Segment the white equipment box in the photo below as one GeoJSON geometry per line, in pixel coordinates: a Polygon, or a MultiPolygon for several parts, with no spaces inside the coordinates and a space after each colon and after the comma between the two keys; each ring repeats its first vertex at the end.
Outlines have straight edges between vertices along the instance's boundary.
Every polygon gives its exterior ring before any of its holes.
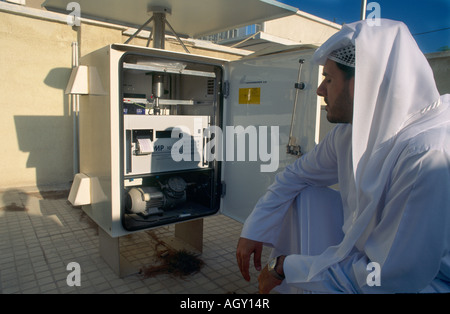
{"type": "Polygon", "coordinates": [[[320,101],[316,93],[321,74],[318,67],[310,62],[314,50],[308,49],[244,59],[233,62],[200,56],[121,44],[113,44],[82,57],[80,66],[87,68],[89,87],[88,94],[80,97],[80,173],[71,190],[70,201],[76,205],[82,205],[83,210],[110,236],[118,237],[137,231],[199,218],[215,214],[219,211],[242,222],[274,179],[275,174],[298,157],[286,153],[290,133],[295,134],[296,141],[304,154],[319,142],[320,101]],[[304,60],[301,76],[304,86],[302,90],[294,87],[299,75],[299,60],[304,60]],[[291,133],[291,121],[296,94],[298,98],[294,129],[291,133]]]}

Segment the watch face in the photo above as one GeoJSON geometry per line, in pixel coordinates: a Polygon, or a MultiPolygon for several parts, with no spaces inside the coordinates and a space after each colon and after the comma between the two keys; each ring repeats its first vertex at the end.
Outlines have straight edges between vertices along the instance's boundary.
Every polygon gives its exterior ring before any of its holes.
{"type": "Polygon", "coordinates": [[[277,261],[277,258],[272,259],[269,263],[269,265],[268,265],[270,269],[274,269],[276,265],[277,261]]]}

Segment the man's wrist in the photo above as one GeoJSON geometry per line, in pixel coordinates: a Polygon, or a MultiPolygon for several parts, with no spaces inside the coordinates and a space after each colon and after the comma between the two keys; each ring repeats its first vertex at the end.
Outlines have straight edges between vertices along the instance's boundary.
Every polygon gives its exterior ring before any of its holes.
{"type": "Polygon", "coordinates": [[[284,265],[283,267],[284,261],[286,257],[285,255],[281,255],[277,257],[277,262],[275,270],[281,277],[285,278],[284,269],[284,265]]]}
{"type": "Polygon", "coordinates": [[[284,255],[273,258],[268,264],[267,267],[270,274],[278,280],[283,280],[285,279],[283,267],[283,264],[285,257],[284,255]]]}

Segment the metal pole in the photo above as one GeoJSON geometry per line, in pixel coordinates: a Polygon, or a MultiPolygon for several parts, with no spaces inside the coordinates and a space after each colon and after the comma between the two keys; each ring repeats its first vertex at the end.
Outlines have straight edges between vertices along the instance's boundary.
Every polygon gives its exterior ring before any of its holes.
{"type": "Polygon", "coordinates": [[[153,29],[152,33],[154,38],[153,39],[152,47],[154,48],[165,49],[165,13],[162,13],[154,12],[153,17],[153,29]]]}
{"type": "Polygon", "coordinates": [[[365,20],[366,16],[367,0],[362,0],[361,9],[361,20],[365,20]]]}

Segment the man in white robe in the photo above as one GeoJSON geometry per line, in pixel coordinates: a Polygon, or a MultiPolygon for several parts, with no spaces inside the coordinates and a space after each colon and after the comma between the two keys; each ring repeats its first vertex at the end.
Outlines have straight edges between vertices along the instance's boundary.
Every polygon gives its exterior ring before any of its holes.
{"type": "Polygon", "coordinates": [[[282,292],[365,293],[389,293],[450,292],[450,95],[439,96],[431,68],[405,25],[400,22],[382,19],[380,26],[371,25],[365,21],[345,25],[315,52],[314,61],[324,66],[324,79],[317,92],[327,102],[327,119],[338,124],[315,149],[301,157],[279,174],[246,221],[239,240],[236,256],[243,277],[248,281],[251,255],[257,270],[261,270],[261,254],[263,244],[273,247],[272,259],[262,270],[259,276],[260,293],[267,293],[276,287],[282,292]],[[354,76],[348,76],[339,64],[354,66],[354,76]],[[339,192],[327,188],[339,182],[339,192]]]}

